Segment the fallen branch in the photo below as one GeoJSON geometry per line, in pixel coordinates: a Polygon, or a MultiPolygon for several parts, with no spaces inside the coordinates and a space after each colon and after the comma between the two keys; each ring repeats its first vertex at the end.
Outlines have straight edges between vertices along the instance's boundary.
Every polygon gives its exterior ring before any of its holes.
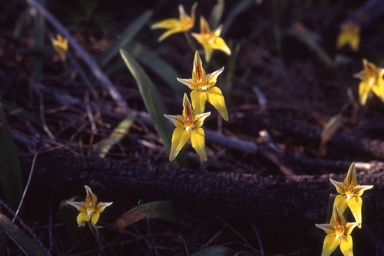
{"type": "Polygon", "coordinates": [[[116,101],[119,106],[127,108],[126,102],[120,93],[110,80],[104,73],[98,65],[84,49],[77,42],[72,36],[69,32],[49,11],[42,5],[38,2],[34,0],[26,0],[27,3],[38,11],[42,15],[45,17],[48,22],[52,24],[55,29],[58,30],[61,35],[67,39],[69,44],[76,52],[92,72],[97,79],[101,81],[102,86],[105,86],[109,93],[112,98],[116,101]]]}

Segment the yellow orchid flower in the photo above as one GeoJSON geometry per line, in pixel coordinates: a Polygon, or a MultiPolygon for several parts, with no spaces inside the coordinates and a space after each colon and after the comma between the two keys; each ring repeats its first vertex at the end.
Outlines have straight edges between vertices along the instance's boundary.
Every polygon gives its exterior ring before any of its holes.
{"type": "Polygon", "coordinates": [[[333,181],[335,180],[330,179],[331,183],[336,187],[337,191],[340,195],[335,198],[334,205],[337,206],[341,213],[343,213],[348,205],[357,223],[359,228],[361,228],[362,217],[361,216],[362,201],[361,196],[365,190],[371,189],[374,185],[357,185],[356,170],[354,162],[350,167],[346,177],[343,182],[333,181]]]}
{"type": "Polygon", "coordinates": [[[186,94],[184,94],[183,103],[183,111],[182,115],[163,115],[168,119],[172,121],[176,127],[174,131],[172,136],[171,149],[169,160],[171,161],[175,159],[181,149],[186,143],[190,139],[192,146],[196,151],[202,160],[207,161],[207,158],[205,150],[205,138],[204,131],[201,127],[205,118],[209,116],[210,112],[199,114],[195,114],[195,111],[192,109],[191,104],[186,94]]]}
{"type": "Polygon", "coordinates": [[[63,61],[65,61],[65,55],[68,49],[68,43],[67,39],[63,38],[60,34],[57,34],[57,39],[51,39],[52,45],[53,47],[60,56],[63,61]]]}
{"type": "Polygon", "coordinates": [[[114,202],[105,203],[101,202],[97,203],[97,199],[96,195],[92,192],[90,187],[86,186],[85,187],[87,195],[85,201],[86,202],[75,202],[67,201],[67,203],[77,208],[80,212],[78,216],[77,217],[77,222],[80,228],[81,227],[85,226],[85,221],[89,221],[91,220],[92,225],[96,228],[101,228],[101,226],[96,226],[96,224],[100,216],[100,213],[103,212],[106,207],[111,205],[114,202]]]}
{"type": "Polygon", "coordinates": [[[198,51],[196,51],[194,59],[192,77],[191,79],[183,79],[177,78],[178,81],[188,86],[192,90],[191,97],[193,108],[197,113],[203,113],[205,108],[206,101],[210,102],[220,113],[224,120],[228,121],[228,114],[223,95],[220,89],[216,85],[217,77],[224,71],[224,67],[210,74],[206,74],[202,66],[202,62],[200,57],[198,51]]]}
{"type": "Polygon", "coordinates": [[[374,64],[369,62],[365,59],[363,59],[364,70],[354,75],[354,77],[358,78],[362,80],[359,85],[359,96],[361,105],[365,105],[368,97],[372,90],[384,103],[384,81],[383,79],[384,69],[378,68],[374,64]]]}
{"type": "Polygon", "coordinates": [[[315,224],[318,228],[322,229],[326,232],[327,236],[325,238],[323,245],[323,250],[321,256],[329,256],[336,248],[336,247],[340,245],[340,249],[344,256],[353,256],[353,243],[351,235],[352,230],[357,226],[357,223],[347,223],[345,219],[342,215],[338,208],[334,205],[333,213],[330,224],[315,224]]]}
{"type": "Polygon", "coordinates": [[[228,55],[231,55],[231,51],[221,37],[219,37],[222,29],[222,25],[221,25],[212,32],[211,31],[207,22],[204,17],[200,16],[200,34],[192,33],[192,36],[203,46],[205,53],[205,59],[208,63],[211,57],[212,53],[214,49],[220,50],[224,52],[228,55]]]}
{"type": "Polygon", "coordinates": [[[351,50],[357,51],[360,43],[360,37],[359,35],[360,31],[360,27],[353,23],[353,22],[349,22],[344,24],[341,26],[341,31],[337,39],[337,48],[341,48],[345,45],[349,45],[353,49],[351,50]]]}
{"type": "Polygon", "coordinates": [[[163,34],[162,34],[158,40],[159,42],[163,40],[167,37],[175,33],[184,32],[186,32],[190,30],[194,26],[195,18],[195,10],[197,6],[197,2],[192,6],[191,11],[191,15],[189,16],[186,14],[182,5],[179,5],[179,19],[174,18],[170,19],[167,19],[156,23],[151,26],[151,29],[167,29],[167,31],[163,34]]]}

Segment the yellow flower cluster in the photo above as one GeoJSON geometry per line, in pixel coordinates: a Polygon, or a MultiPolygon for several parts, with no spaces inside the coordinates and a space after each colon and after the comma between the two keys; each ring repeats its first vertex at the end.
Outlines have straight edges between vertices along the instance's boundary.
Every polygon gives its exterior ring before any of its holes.
{"type": "Polygon", "coordinates": [[[319,228],[324,230],[327,235],[324,240],[322,256],[328,256],[335,250],[337,246],[340,246],[341,252],[346,256],[353,256],[353,244],[351,234],[352,230],[357,226],[361,229],[362,218],[361,211],[362,205],[362,201],[361,197],[364,191],[372,188],[372,185],[357,185],[356,170],[354,162],[350,167],[344,182],[340,182],[330,179],[330,182],[335,186],[337,191],[339,194],[335,199],[333,209],[333,213],[330,224],[314,224],[319,228]],[[347,223],[342,214],[349,207],[354,217],[356,222],[351,223],[347,223]]]}
{"type": "MultiPolygon", "coordinates": [[[[205,53],[205,59],[208,63],[214,50],[220,50],[227,54],[227,55],[231,55],[231,51],[225,42],[220,36],[222,28],[222,24],[212,32],[205,18],[200,16],[200,34],[192,33],[192,36],[203,46],[205,53]]],[[[164,34],[162,34],[158,40],[159,42],[163,40],[167,37],[175,33],[184,32],[188,32],[193,28],[195,20],[195,11],[197,4],[195,3],[192,7],[190,17],[186,14],[182,5],[179,5],[179,19],[171,18],[173,19],[167,19],[156,23],[151,26],[152,29],[168,29],[164,34]]]]}
{"type": "Polygon", "coordinates": [[[165,117],[171,120],[176,126],[172,136],[172,145],[169,159],[170,161],[174,160],[178,153],[188,140],[190,140],[193,148],[195,149],[202,160],[206,161],[205,142],[204,131],[201,127],[205,118],[209,116],[211,112],[204,113],[205,105],[206,101],[210,102],[220,113],[224,120],[228,121],[228,114],[223,95],[220,89],[215,86],[218,76],[223,72],[224,67],[210,74],[206,74],[206,73],[202,66],[202,62],[197,51],[196,51],[193,64],[192,79],[181,79],[177,78],[178,81],[188,86],[192,90],[191,94],[192,106],[186,94],[184,94],[183,105],[183,114],[175,116],[169,115],[165,115],[165,117]]]}

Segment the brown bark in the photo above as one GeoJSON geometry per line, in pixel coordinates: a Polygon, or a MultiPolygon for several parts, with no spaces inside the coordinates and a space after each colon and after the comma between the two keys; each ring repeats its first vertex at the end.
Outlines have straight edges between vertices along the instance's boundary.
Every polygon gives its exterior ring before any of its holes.
{"type": "MultiPolygon", "coordinates": [[[[293,222],[302,220],[310,223],[323,222],[327,211],[329,194],[332,193],[336,194],[336,190],[329,181],[329,177],[342,182],[346,174],[314,176],[306,175],[286,177],[280,176],[264,177],[252,174],[200,171],[160,166],[131,164],[127,162],[93,157],[81,157],[72,155],[62,151],[56,151],[42,154],[37,157],[31,190],[35,189],[50,194],[57,190],[64,195],[74,195],[74,187],[78,192],[84,184],[110,192],[117,200],[127,198],[137,201],[141,198],[145,198],[146,202],[154,200],[168,200],[183,208],[199,210],[203,209],[216,213],[224,213],[234,217],[243,216],[260,220],[273,221],[288,219],[293,222]]],[[[363,196],[364,206],[364,213],[370,218],[375,218],[377,213],[383,215],[384,205],[384,165],[377,163],[372,163],[370,169],[365,171],[358,170],[358,184],[367,185],[374,185],[373,189],[365,192],[363,196]]],[[[21,157],[22,166],[25,178],[29,172],[32,157],[21,157]]]]}

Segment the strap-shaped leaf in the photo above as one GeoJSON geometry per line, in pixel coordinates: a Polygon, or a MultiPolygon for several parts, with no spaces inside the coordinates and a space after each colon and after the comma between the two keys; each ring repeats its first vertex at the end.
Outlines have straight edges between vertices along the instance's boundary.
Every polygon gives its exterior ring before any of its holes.
{"type": "MultiPolygon", "coordinates": [[[[149,78],[144,71],[139,65],[132,55],[122,49],[120,51],[121,55],[130,71],[135,79],[137,83],[144,102],[150,115],[153,122],[156,130],[166,150],[169,154],[171,147],[171,141],[173,130],[172,126],[164,116],[167,112],[165,110],[164,106],[156,89],[149,78]]],[[[184,154],[180,151],[179,156],[175,159],[174,164],[178,167],[186,167],[187,163],[184,154]]]]}
{"type": "Polygon", "coordinates": [[[144,64],[165,81],[172,89],[176,94],[182,97],[187,90],[187,87],[179,83],[176,78],[180,76],[175,69],[171,66],[165,61],[159,57],[150,49],[144,45],[136,42],[130,42],[125,49],[129,52],[142,63],[144,64]]]}
{"type": "Polygon", "coordinates": [[[106,138],[101,141],[94,147],[90,153],[91,156],[98,156],[102,158],[104,158],[111,148],[114,145],[120,141],[128,132],[134,121],[136,117],[136,113],[133,113],[133,114],[125,118],[114,130],[110,135],[108,138],[106,138]]]}
{"type": "Polygon", "coordinates": [[[0,104],[0,179],[2,188],[8,205],[9,205],[15,212],[17,208],[22,196],[23,191],[22,184],[22,179],[20,165],[17,153],[15,148],[10,130],[7,123],[3,109],[2,104],[0,104]]]}
{"type": "Polygon", "coordinates": [[[148,219],[153,219],[158,218],[163,219],[176,220],[180,218],[175,212],[173,205],[169,202],[165,201],[157,201],[155,202],[147,203],[134,208],[125,213],[114,222],[114,228],[116,231],[120,231],[126,227],[136,222],[144,219],[148,216],[148,219]]]}
{"type": "Polygon", "coordinates": [[[50,254],[43,248],[27,235],[18,227],[7,217],[4,215],[0,213],[0,224],[5,232],[19,247],[26,255],[35,256],[49,256],[50,254]]]}
{"type": "Polygon", "coordinates": [[[114,55],[118,52],[120,48],[124,47],[142,28],[149,20],[152,14],[152,11],[148,11],[144,13],[125,30],[121,37],[116,40],[108,49],[108,50],[101,55],[98,60],[100,67],[102,67],[106,65],[110,59],[112,59],[114,55]]]}
{"type": "Polygon", "coordinates": [[[234,251],[227,247],[223,246],[212,246],[214,247],[209,247],[198,252],[193,254],[192,256],[234,256],[236,253],[234,251]]]}

